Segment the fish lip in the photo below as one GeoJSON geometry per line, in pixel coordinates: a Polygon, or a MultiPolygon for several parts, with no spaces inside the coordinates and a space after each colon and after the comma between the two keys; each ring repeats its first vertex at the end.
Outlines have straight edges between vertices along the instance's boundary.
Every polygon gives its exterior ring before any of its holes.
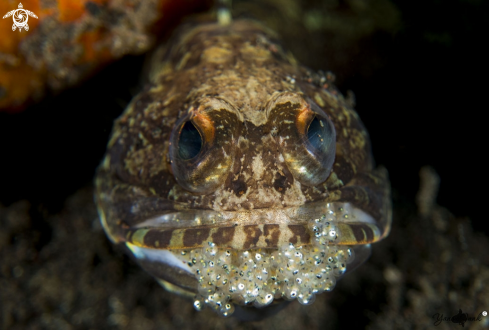
{"type": "Polygon", "coordinates": [[[375,221],[373,217],[348,203],[337,202],[333,203],[311,204],[299,207],[272,210],[266,209],[241,212],[221,212],[197,210],[171,213],[151,218],[127,229],[122,233],[123,241],[142,247],[175,250],[199,248],[210,242],[214,243],[217,247],[235,250],[247,250],[257,248],[274,249],[289,243],[300,245],[310,245],[326,234],[320,234],[324,225],[330,232],[327,239],[330,245],[360,245],[373,243],[383,238],[385,231],[381,224],[375,221]]]}
{"type": "Polygon", "coordinates": [[[174,212],[151,217],[133,226],[132,229],[145,228],[182,228],[205,227],[232,226],[259,225],[265,224],[294,225],[305,225],[326,213],[325,208],[334,205],[350,209],[351,217],[333,221],[348,223],[365,223],[376,224],[377,222],[373,217],[366,212],[348,202],[334,202],[326,203],[323,201],[319,201],[299,206],[290,207],[279,209],[260,209],[233,211],[222,211],[191,209],[174,212]]]}

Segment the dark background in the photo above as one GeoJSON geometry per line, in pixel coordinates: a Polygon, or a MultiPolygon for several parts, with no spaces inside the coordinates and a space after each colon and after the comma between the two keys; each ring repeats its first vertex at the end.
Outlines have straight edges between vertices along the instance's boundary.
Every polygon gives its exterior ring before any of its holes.
{"type": "MultiPolygon", "coordinates": [[[[488,110],[484,98],[488,85],[486,76],[487,60],[488,2],[474,0],[423,1],[393,0],[401,15],[399,30],[391,35],[378,34],[371,38],[369,47],[376,47],[376,69],[368,73],[342,72],[329,67],[339,78],[339,87],[342,91],[353,90],[356,96],[358,112],[371,136],[374,155],[378,164],[384,165],[390,172],[395,202],[405,200],[411,203],[418,188],[418,171],[424,165],[431,165],[441,176],[441,184],[438,202],[447,207],[457,216],[470,216],[475,230],[483,230],[487,168],[485,131],[487,124],[483,114],[488,110]]],[[[45,100],[20,114],[11,115],[0,112],[0,203],[7,205],[21,199],[27,199],[53,213],[61,209],[65,198],[81,187],[91,184],[95,169],[102,157],[113,120],[122,112],[126,104],[138,91],[144,56],[125,58],[111,65],[84,83],[45,100]]],[[[372,54],[359,52],[350,58],[352,67],[365,65],[365,59],[372,54]]],[[[317,60],[310,63],[298,56],[300,60],[315,69],[323,68],[317,60]]],[[[306,2],[303,6],[316,7],[316,2],[306,2]]]]}

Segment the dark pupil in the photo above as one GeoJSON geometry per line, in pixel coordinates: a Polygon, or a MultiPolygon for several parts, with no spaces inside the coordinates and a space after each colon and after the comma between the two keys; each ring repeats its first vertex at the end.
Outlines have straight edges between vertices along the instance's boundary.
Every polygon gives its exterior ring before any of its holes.
{"type": "Polygon", "coordinates": [[[309,126],[307,134],[309,141],[314,148],[317,149],[321,150],[321,145],[322,147],[324,137],[325,127],[321,126],[322,122],[316,117],[315,117],[309,126]]]}
{"type": "Polygon", "coordinates": [[[199,132],[191,122],[187,121],[180,132],[180,136],[178,145],[179,151],[179,155],[183,160],[187,160],[195,157],[200,151],[202,147],[202,139],[199,132]]]}

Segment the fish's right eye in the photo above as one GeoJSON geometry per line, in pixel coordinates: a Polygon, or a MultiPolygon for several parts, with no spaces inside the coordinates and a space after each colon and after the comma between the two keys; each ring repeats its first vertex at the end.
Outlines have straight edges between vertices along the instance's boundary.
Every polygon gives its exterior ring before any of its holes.
{"type": "Polygon", "coordinates": [[[213,192],[218,186],[222,184],[229,174],[233,165],[236,146],[235,140],[239,135],[240,126],[238,122],[237,111],[229,104],[219,99],[210,98],[202,100],[199,106],[190,110],[187,115],[178,120],[170,138],[171,142],[169,152],[172,171],[176,181],[182,188],[193,193],[207,194],[213,192]]]}

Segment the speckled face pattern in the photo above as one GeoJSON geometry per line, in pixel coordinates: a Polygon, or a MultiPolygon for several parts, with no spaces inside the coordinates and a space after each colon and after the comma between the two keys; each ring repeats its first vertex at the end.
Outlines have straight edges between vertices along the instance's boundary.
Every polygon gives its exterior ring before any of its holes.
{"type": "Polygon", "coordinates": [[[274,33],[253,21],[237,20],[227,26],[212,23],[183,27],[168,44],[157,50],[152,60],[149,83],[116,121],[105,157],[96,174],[96,201],[103,227],[112,242],[123,245],[142,267],[158,279],[167,290],[194,297],[194,308],[210,307],[225,316],[231,315],[236,306],[263,307],[277,301],[297,299],[301,304],[311,304],[318,293],[332,290],[338,278],[368,258],[370,245],[389,234],[391,218],[390,189],[386,169],[374,167],[368,134],[353,108],[353,101],[344,98],[334,86],[332,74],[318,74],[302,66],[280,46],[274,33]]]}

